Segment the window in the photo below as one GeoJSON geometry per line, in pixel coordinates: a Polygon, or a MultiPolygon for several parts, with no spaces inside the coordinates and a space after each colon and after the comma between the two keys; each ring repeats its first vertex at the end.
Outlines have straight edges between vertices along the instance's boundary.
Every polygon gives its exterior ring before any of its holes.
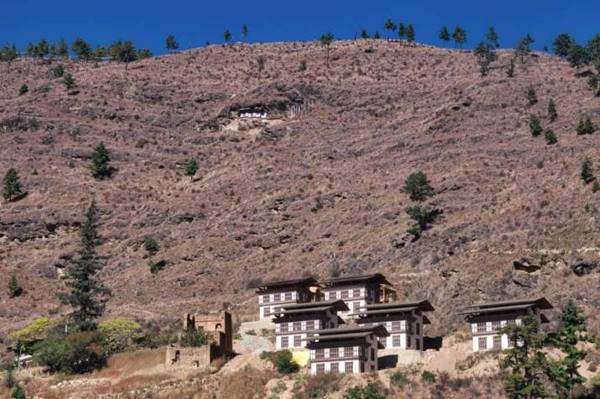
{"type": "Polygon", "coordinates": [[[293,331],[301,331],[301,322],[293,322],[293,331]]]}
{"type": "Polygon", "coordinates": [[[355,298],[357,298],[361,296],[361,290],[359,289],[353,289],[352,293],[352,297],[355,298]]]}
{"type": "Polygon", "coordinates": [[[493,349],[500,350],[502,349],[502,336],[498,335],[497,335],[493,337],[493,349]]]}
{"type": "Polygon", "coordinates": [[[420,323],[417,322],[415,325],[415,334],[420,335],[420,323]]]}
{"type": "Polygon", "coordinates": [[[352,305],[352,310],[355,314],[356,313],[360,311],[360,302],[353,302],[352,305]]]}
{"type": "Polygon", "coordinates": [[[323,364],[317,364],[316,366],[316,370],[317,374],[324,374],[325,372],[325,365],[323,364]]]}
{"type": "Polygon", "coordinates": [[[376,349],[372,348],[370,350],[371,357],[371,361],[374,361],[375,359],[375,350],[376,349]]]}
{"type": "Polygon", "coordinates": [[[275,295],[274,293],[274,302],[277,302],[281,301],[281,295],[280,293],[276,293],[275,295]]]}
{"type": "Polygon", "coordinates": [[[288,323],[281,323],[280,326],[280,332],[288,332],[288,323]]]}
{"type": "Polygon", "coordinates": [[[406,343],[407,347],[406,345],[407,348],[411,348],[411,337],[409,334],[407,337],[407,345],[406,343]]]}
{"type": "Polygon", "coordinates": [[[315,354],[315,358],[318,359],[324,359],[324,349],[322,348],[318,348],[320,349],[316,349],[315,354]]]}
{"type": "Polygon", "coordinates": [[[337,292],[333,291],[331,292],[329,292],[329,298],[330,300],[334,300],[337,299],[337,292]]]}
{"type": "Polygon", "coordinates": [[[393,321],[391,324],[392,328],[391,326],[392,331],[400,331],[401,329],[401,322],[399,321],[393,321]]]}
{"type": "Polygon", "coordinates": [[[499,321],[492,321],[492,330],[495,331],[499,331],[501,328],[501,322],[499,321]]]}
{"type": "Polygon", "coordinates": [[[348,290],[342,290],[341,293],[341,299],[347,299],[349,298],[349,294],[348,290]]]}
{"type": "Polygon", "coordinates": [[[353,367],[353,362],[345,362],[345,372],[348,373],[352,373],[354,372],[353,367]]]}
{"type": "Polygon", "coordinates": [[[478,341],[479,350],[486,350],[487,348],[487,337],[480,337],[479,336],[478,341]]]}
{"type": "Polygon", "coordinates": [[[310,331],[315,329],[315,321],[313,320],[311,320],[306,322],[306,329],[310,331]]]}
{"type": "Polygon", "coordinates": [[[292,299],[292,293],[290,292],[286,292],[284,296],[286,301],[291,301],[292,299]]]}
{"type": "Polygon", "coordinates": [[[337,362],[332,362],[330,365],[330,369],[331,373],[339,373],[339,363],[337,362]]]}
{"type": "Polygon", "coordinates": [[[293,338],[293,346],[296,347],[301,347],[301,336],[299,335],[295,335],[293,338]]]}
{"type": "Polygon", "coordinates": [[[400,347],[401,345],[401,336],[399,335],[393,335],[392,338],[392,346],[395,347],[400,347]]]}
{"type": "Polygon", "coordinates": [[[269,303],[270,301],[270,295],[264,295],[263,298],[263,303],[269,303]]]}
{"type": "Polygon", "coordinates": [[[343,356],[346,357],[352,357],[353,355],[353,347],[344,347],[343,350],[343,356]]]}
{"type": "Polygon", "coordinates": [[[415,343],[416,347],[417,350],[421,350],[420,339],[416,338],[418,339],[415,339],[415,343]]]}
{"type": "Polygon", "coordinates": [[[486,332],[487,330],[487,323],[485,322],[478,322],[477,325],[477,332],[486,332]]]}
{"type": "Polygon", "coordinates": [[[281,339],[281,347],[284,348],[288,348],[289,346],[289,341],[288,336],[282,336],[281,339]]]}

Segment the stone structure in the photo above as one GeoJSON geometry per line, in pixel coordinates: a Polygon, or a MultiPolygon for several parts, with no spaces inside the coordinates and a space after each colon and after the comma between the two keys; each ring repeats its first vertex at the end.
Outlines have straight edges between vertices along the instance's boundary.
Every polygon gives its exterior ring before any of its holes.
{"type": "Polygon", "coordinates": [[[370,372],[378,370],[378,350],[383,348],[380,339],[389,335],[382,325],[372,327],[358,327],[329,329],[320,331],[318,336],[308,339],[307,347],[310,351],[310,372],[314,375],[328,372],[337,373],[355,373],[370,372]]]}
{"type": "Polygon", "coordinates": [[[419,301],[402,303],[396,302],[366,305],[365,310],[360,312],[356,321],[357,324],[367,326],[381,325],[385,327],[390,335],[382,341],[386,349],[411,350],[423,351],[423,326],[431,323],[423,313],[429,311],[434,311],[434,309],[428,300],[419,301]]]}
{"type": "Polygon", "coordinates": [[[307,339],[317,335],[321,329],[334,329],[345,322],[336,314],[341,311],[347,311],[348,309],[345,303],[341,300],[317,302],[284,305],[279,313],[276,313],[272,323],[275,323],[276,345],[277,350],[283,349],[304,350],[307,339]]]}
{"type": "Polygon", "coordinates": [[[465,316],[466,321],[470,323],[472,335],[473,352],[489,350],[504,350],[512,345],[506,334],[501,334],[501,330],[509,324],[512,323],[520,324],[523,316],[530,315],[538,319],[539,323],[547,323],[549,319],[540,311],[554,308],[545,297],[534,299],[527,299],[488,303],[476,304],[463,309],[460,314],[465,316]]]}
{"type": "Polygon", "coordinates": [[[232,343],[233,337],[231,313],[225,311],[207,314],[186,314],[183,321],[183,327],[185,331],[191,328],[203,331],[207,338],[207,344],[199,347],[185,347],[178,345],[173,345],[168,347],[166,353],[166,366],[173,366],[203,368],[207,367],[215,360],[219,358],[225,359],[233,355],[233,347],[232,343]]]}
{"type": "Polygon", "coordinates": [[[335,278],[323,282],[323,286],[322,290],[325,300],[332,300],[341,299],[347,303],[349,311],[340,313],[341,317],[346,318],[353,314],[356,315],[368,304],[387,302],[395,298],[395,292],[385,277],[379,273],[375,274],[335,278]]]}
{"type": "Polygon", "coordinates": [[[266,319],[270,319],[272,315],[281,311],[283,305],[289,304],[310,302],[316,299],[315,295],[310,289],[318,286],[317,281],[313,278],[304,278],[298,279],[266,283],[259,287],[256,292],[258,296],[259,312],[259,317],[261,320],[266,319]]]}

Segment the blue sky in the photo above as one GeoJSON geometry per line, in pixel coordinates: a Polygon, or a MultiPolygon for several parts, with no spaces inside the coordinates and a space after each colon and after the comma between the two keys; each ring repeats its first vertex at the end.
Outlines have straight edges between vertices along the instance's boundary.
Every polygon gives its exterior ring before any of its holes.
{"type": "Polygon", "coordinates": [[[537,40],[533,47],[551,46],[553,37],[562,32],[568,32],[584,43],[594,34],[600,33],[600,0],[505,0],[501,1],[461,0],[382,1],[266,0],[246,1],[160,0],[2,0],[2,22],[0,26],[0,44],[8,42],[17,44],[21,49],[29,41],[38,40],[43,37],[53,41],[63,37],[70,42],[79,35],[94,44],[106,44],[117,39],[133,40],[139,47],[148,47],[156,53],[164,52],[164,39],[167,34],[174,34],[183,48],[198,47],[208,41],[212,43],[222,42],[222,32],[228,28],[238,37],[242,25],[246,22],[250,31],[249,40],[263,42],[295,40],[313,40],[326,31],[331,31],[337,38],[353,38],[362,28],[383,33],[383,24],[386,18],[414,24],[418,41],[438,45],[437,33],[443,24],[452,28],[458,23],[468,31],[468,46],[474,46],[483,36],[488,26],[496,26],[503,47],[511,47],[527,32],[537,40]]]}

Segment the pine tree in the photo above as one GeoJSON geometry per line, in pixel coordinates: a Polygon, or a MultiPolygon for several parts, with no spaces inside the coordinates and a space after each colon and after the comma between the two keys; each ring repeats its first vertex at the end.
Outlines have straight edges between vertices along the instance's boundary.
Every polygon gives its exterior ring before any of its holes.
{"type": "Polygon", "coordinates": [[[500,367],[507,372],[505,379],[505,391],[510,399],[541,398],[548,396],[545,385],[544,373],[547,367],[546,355],[543,351],[546,338],[545,334],[539,332],[539,323],[537,319],[528,315],[522,318],[520,324],[510,325],[503,330],[512,346],[506,350],[499,362],[500,367]]]}
{"type": "Polygon", "coordinates": [[[185,174],[188,176],[194,176],[198,170],[199,166],[197,161],[194,158],[187,160],[185,164],[185,174]]]}
{"type": "Polygon", "coordinates": [[[589,117],[584,118],[586,119],[580,119],[577,125],[576,130],[578,135],[580,135],[593,134],[595,130],[595,127],[589,117]]]}
{"type": "Polygon", "coordinates": [[[179,47],[179,43],[176,40],[174,35],[171,34],[167,36],[165,40],[166,49],[171,52],[175,52],[179,47]]]}
{"type": "Polygon", "coordinates": [[[548,145],[552,145],[557,143],[558,141],[558,139],[556,135],[553,130],[548,128],[548,129],[545,130],[544,135],[545,138],[548,145]]]}
{"type": "Polygon", "coordinates": [[[586,379],[579,374],[580,363],[586,356],[586,350],[581,348],[581,343],[590,342],[594,341],[587,331],[586,321],[580,310],[573,300],[569,300],[563,308],[560,318],[560,324],[557,332],[549,335],[549,342],[563,353],[564,357],[558,360],[551,360],[549,370],[550,378],[558,393],[560,398],[573,398],[573,390],[576,386],[584,383],[586,379]]]}
{"type": "Polygon", "coordinates": [[[443,26],[440,31],[439,34],[439,39],[443,41],[444,42],[448,42],[450,39],[450,34],[448,29],[447,26],[443,26]]]}
{"type": "Polygon", "coordinates": [[[498,34],[497,33],[494,27],[490,27],[487,32],[486,34],[486,38],[491,45],[495,48],[499,48],[500,47],[498,34]]]}
{"type": "Polygon", "coordinates": [[[24,390],[21,386],[17,384],[18,385],[14,386],[11,392],[11,399],[26,399],[26,395],[24,390]]]}
{"type": "Polygon", "coordinates": [[[408,42],[414,42],[415,40],[415,30],[412,24],[408,24],[406,28],[406,37],[408,42]]]}
{"type": "Polygon", "coordinates": [[[458,26],[456,26],[454,31],[452,35],[452,37],[458,47],[462,48],[463,44],[467,42],[467,36],[466,32],[462,27],[458,26]]]}
{"type": "Polygon", "coordinates": [[[109,166],[110,158],[109,153],[107,149],[103,143],[100,143],[95,149],[92,158],[91,168],[93,176],[97,179],[103,179],[111,176],[111,167],[109,166]]]}
{"type": "Polygon", "coordinates": [[[245,24],[242,25],[241,33],[244,40],[248,40],[247,39],[249,32],[248,26],[245,24]]]}
{"type": "Polygon", "coordinates": [[[385,21],[384,26],[384,28],[385,30],[390,32],[390,36],[397,28],[396,24],[390,19],[389,18],[385,21]]]}
{"type": "Polygon", "coordinates": [[[535,41],[531,35],[527,34],[525,37],[521,38],[517,45],[517,47],[515,51],[516,52],[516,56],[520,57],[521,61],[521,63],[525,63],[525,57],[530,54],[531,50],[530,49],[531,43],[532,45],[535,41]]]}
{"type": "Polygon", "coordinates": [[[402,23],[398,23],[398,38],[402,40],[406,35],[406,26],[402,23]]]}
{"type": "Polygon", "coordinates": [[[17,172],[15,168],[10,168],[5,175],[3,179],[3,190],[2,194],[4,199],[8,201],[12,201],[17,198],[23,194],[22,186],[17,172]]]}
{"type": "Polygon", "coordinates": [[[17,297],[21,295],[23,290],[22,289],[19,284],[15,273],[13,272],[10,277],[8,285],[9,293],[9,298],[13,298],[17,297]]]}
{"type": "Polygon", "coordinates": [[[19,90],[19,95],[21,96],[25,94],[29,91],[28,86],[26,84],[22,84],[19,90]]]}
{"type": "Polygon", "coordinates": [[[361,32],[360,37],[363,39],[367,39],[369,38],[369,34],[367,30],[366,29],[362,29],[361,32]]]}
{"type": "Polygon", "coordinates": [[[593,171],[593,165],[592,161],[588,158],[586,158],[582,163],[580,175],[585,184],[588,184],[596,179],[595,178],[593,171]]]}
{"type": "Polygon", "coordinates": [[[97,208],[93,200],[85,214],[85,220],[81,228],[81,246],[77,260],[67,268],[68,284],[69,291],[60,293],[59,298],[63,304],[69,305],[74,309],[71,315],[77,329],[81,331],[90,331],[96,329],[96,320],[103,314],[110,292],[97,277],[97,273],[102,269],[103,265],[101,260],[96,253],[96,247],[98,243],[97,226],[97,208]]]}
{"type": "Polygon", "coordinates": [[[543,130],[540,119],[537,115],[533,114],[530,117],[529,126],[531,134],[535,137],[539,136],[542,132],[543,130]]]}
{"type": "Polygon", "coordinates": [[[92,50],[90,45],[84,39],[78,38],[73,42],[71,47],[76,56],[78,60],[90,60],[92,56],[92,50]]]}
{"type": "Polygon", "coordinates": [[[68,58],[69,54],[69,49],[66,41],[62,38],[57,42],[56,49],[55,51],[57,56],[63,58],[68,58]]]}
{"type": "Polygon", "coordinates": [[[232,36],[231,32],[227,29],[226,29],[223,34],[224,41],[227,43],[231,42],[232,40],[232,36]]]}
{"type": "Polygon", "coordinates": [[[527,91],[527,94],[528,104],[531,106],[537,103],[538,101],[536,92],[533,86],[530,85],[527,91]]]}
{"type": "Polygon", "coordinates": [[[575,42],[573,38],[567,33],[562,33],[555,38],[553,42],[553,47],[555,54],[561,57],[566,57],[569,53],[570,48],[575,42]]]}
{"type": "Polygon", "coordinates": [[[548,104],[548,116],[551,122],[553,122],[557,119],[558,115],[556,108],[556,105],[553,99],[550,99],[549,103],[548,104]]]}
{"type": "Polygon", "coordinates": [[[507,77],[511,78],[514,77],[515,65],[514,58],[511,58],[506,70],[507,77]]]}
{"type": "Polygon", "coordinates": [[[329,60],[330,46],[335,38],[331,32],[327,32],[323,34],[322,34],[319,40],[322,46],[326,47],[327,52],[326,63],[328,69],[329,67],[329,60]]]}
{"type": "Polygon", "coordinates": [[[75,80],[71,74],[69,73],[64,73],[63,80],[63,82],[67,90],[69,90],[75,87],[75,80]]]}
{"type": "Polygon", "coordinates": [[[566,57],[572,67],[574,67],[578,69],[584,65],[588,64],[590,61],[590,55],[587,49],[576,43],[573,43],[569,48],[568,53],[566,57]]]}
{"type": "Polygon", "coordinates": [[[409,194],[410,199],[414,201],[421,202],[434,195],[433,189],[425,173],[421,171],[417,171],[412,173],[406,178],[404,187],[403,188],[403,192],[409,194]]]}

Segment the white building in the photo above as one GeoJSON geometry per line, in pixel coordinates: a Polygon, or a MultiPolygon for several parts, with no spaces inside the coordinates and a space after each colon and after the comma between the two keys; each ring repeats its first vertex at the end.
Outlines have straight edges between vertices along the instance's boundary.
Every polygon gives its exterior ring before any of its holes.
{"type": "Polygon", "coordinates": [[[539,323],[547,323],[549,319],[540,311],[554,308],[547,299],[543,298],[517,300],[489,303],[484,303],[470,306],[462,310],[460,314],[464,315],[471,328],[473,352],[489,350],[503,350],[509,348],[512,344],[508,339],[507,334],[502,334],[502,330],[511,323],[520,324],[523,316],[530,315],[538,319],[539,323]]]}
{"type": "Polygon", "coordinates": [[[424,300],[422,301],[409,302],[403,303],[395,302],[367,305],[364,311],[359,312],[356,324],[367,326],[383,325],[389,333],[389,336],[385,337],[382,341],[386,349],[411,350],[416,350],[420,351],[424,350],[423,346],[423,330],[425,324],[430,324],[429,320],[422,312],[435,311],[429,301],[424,300]]]}
{"type": "Polygon", "coordinates": [[[382,274],[376,273],[377,274],[336,278],[330,279],[322,283],[323,286],[322,291],[325,300],[334,300],[341,299],[347,303],[349,311],[340,313],[340,317],[347,318],[352,314],[357,314],[369,304],[387,302],[395,296],[395,291],[391,289],[391,285],[382,274]]]}
{"type": "Polygon", "coordinates": [[[319,335],[308,340],[307,347],[310,351],[310,371],[313,375],[331,372],[336,373],[353,373],[372,372],[378,370],[378,350],[382,348],[379,339],[388,335],[384,327],[380,326],[373,327],[357,327],[330,329],[320,331],[319,335]]]}
{"type": "Polygon", "coordinates": [[[283,305],[309,302],[314,299],[314,295],[311,291],[311,287],[316,287],[318,284],[314,278],[299,279],[266,283],[259,287],[256,292],[258,296],[259,314],[259,319],[271,319],[272,316],[282,310],[283,305]]]}
{"type": "Polygon", "coordinates": [[[319,330],[328,329],[334,329],[345,322],[338,316],[338,312],[348,310],[346,304],[340,300],[335,301],[329,301],[305,303],[288,305],[283,305],[281,311],[275,314],[273,321],[275,325],[276,347],[278,349],[304,350],[308,339],[313,337],[318,334],[319,330]]]}

